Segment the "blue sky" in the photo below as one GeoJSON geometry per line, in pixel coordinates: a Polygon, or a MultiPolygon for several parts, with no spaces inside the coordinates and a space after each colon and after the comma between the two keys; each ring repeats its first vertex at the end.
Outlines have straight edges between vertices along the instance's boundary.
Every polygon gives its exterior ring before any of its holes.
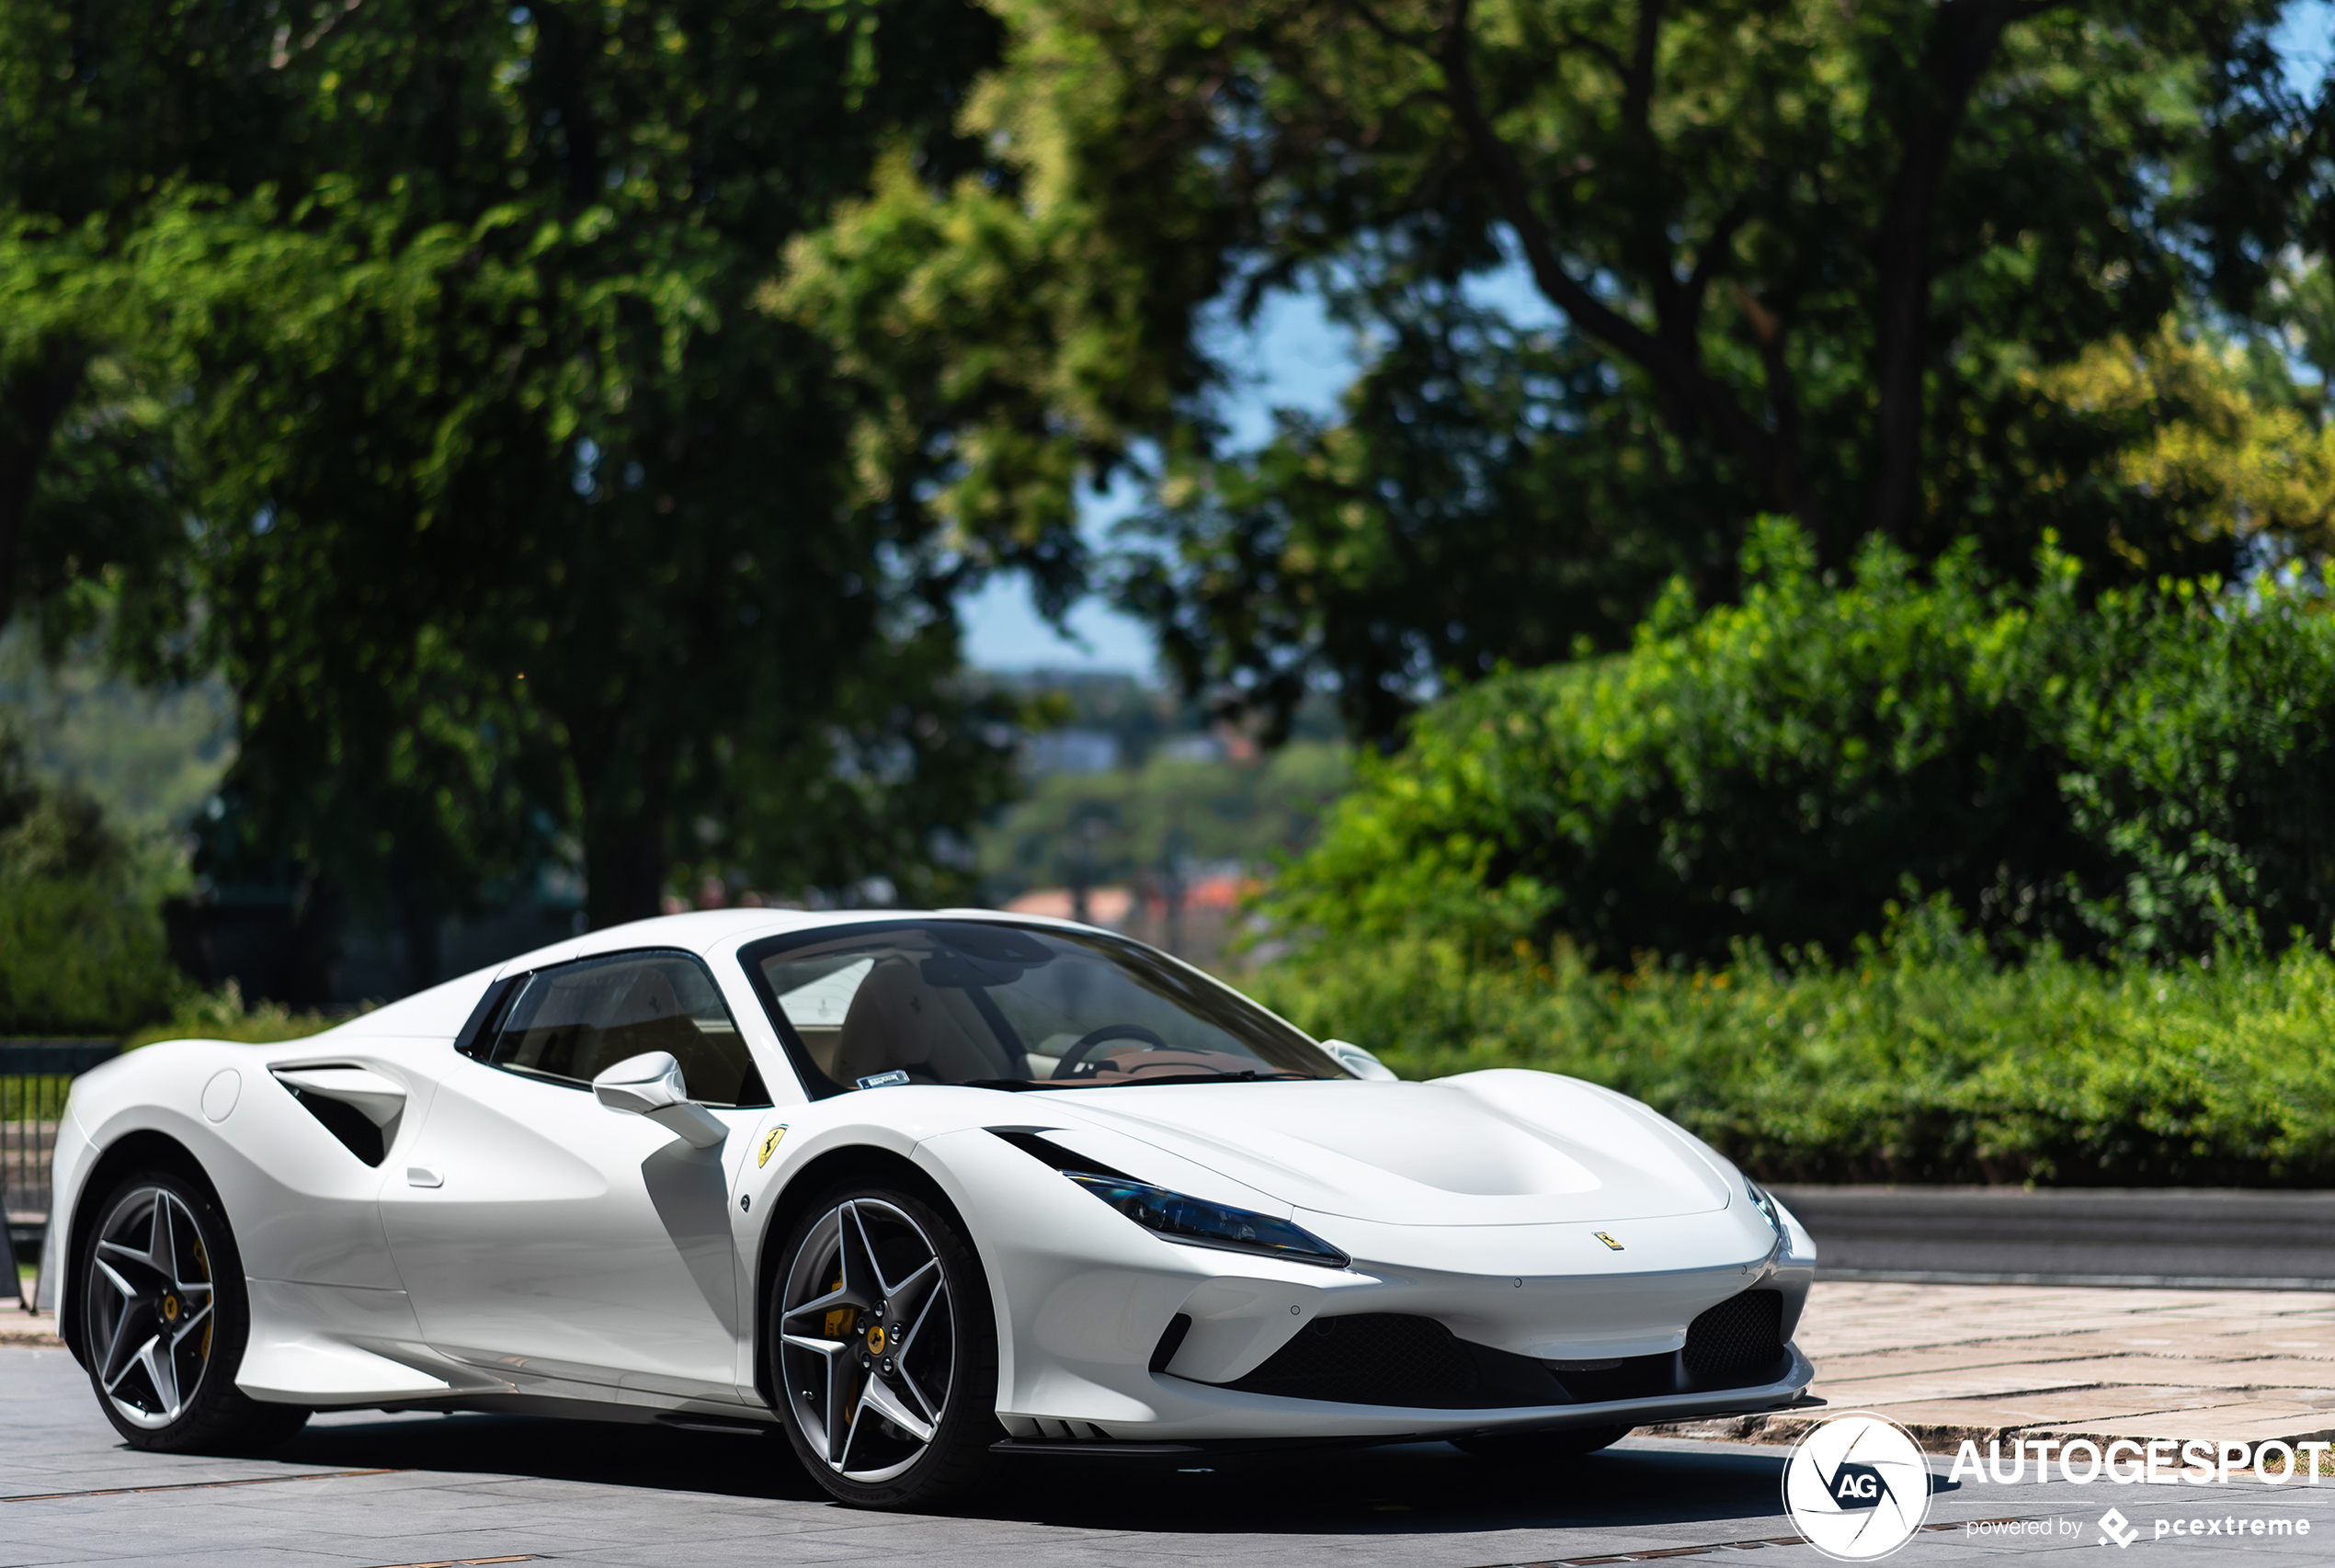
{"type": "MultiPolygon", "coordinates": [[[[1223,407],[1237,447],[1261,445],[1276,407],[1329,415],[1359,366],[1349,331],[1329,320],[1317,295],[1286,294],[1272,297],[1249,328],[1224,327],[1213,346],[1236,377],[1223,407]]],[[[1038,667],[1151,674],[1156,662],[1156,642],[1144,625],[1088,597],[1067,617],[1072,636],[1066,639],[1045,623],[1035,610],[1025,580],[1017,574],[996,579],[960,602],[967,661],[978,668],[1004,670],[1038,667]]],[[[2295,0],[2278,32],[2296,90],[2307,91],[2324,76],[2335,51],[2335,0],[2295,0]]],[[[1501,305],[1519,324],[1555,319],[1521,267],[1512,267],[1481,280],[1472,291],[1482,302],[1501,305]]],[[[1136,501],[1134,488],[1124,484],[1105,497],[1081,496],[1081,527],[1099,546],[1136,501]]]]}
{"type": "MultiPolygon", "coordinates": [[[[1358,369],[1350,333],[1327,318],[1319,297],[1308,293],[1272,296],[1249,330],[1228,327],[1217,334],[1213,347],[1237,376],[1224,406],[1236,446],[1259,446],[1270,431],[1272,409],[1288,407],[1328,415],[1358,369]]],[[[1065,640],[1037,616],[1025,580],[1018,574],[996,579],[960,602],[968,662],[983,669],[1022,669],[1036,666],[1150,674],[1156,657],[1156,641],[1143,624],[1089,597],[1067,618],[1077,641],[1065,640]]],[[[1081,528],[1097,545],[1139,499],[1133,485],[1123,483],[1106,496],[1081,495],[1081,528]]]]}

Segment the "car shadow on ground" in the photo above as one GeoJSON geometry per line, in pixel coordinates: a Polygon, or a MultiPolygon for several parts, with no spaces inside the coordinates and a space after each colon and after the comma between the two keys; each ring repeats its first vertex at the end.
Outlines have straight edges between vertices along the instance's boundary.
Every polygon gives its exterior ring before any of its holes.
{"type": "MultiPolygon", "coordinates": [[[[1441,1442],[1366,1449],[1315,1449],[1169,1463],[1019,1458],[1004,1462],[973,1504],[947,1511],[955,1517],[1089,1529],[1192,1534],[1372,1534],[1699,1524],[1713,1541],[1788,1534],[1779,1501],[1783,1456],[1760,1449],[1630,1444],[1589,1456],[1524,1464],[1480,1460],[1441,1442]]],[[[826,1501],[778,1435],[710,1435],[648,1426],[489,1415],[345,1415],[323,1416],[270,1459],[337,1469],[404,1468],[443,1473],[519,1475],[596,1484],[814,1504],[826,1501]]]]}

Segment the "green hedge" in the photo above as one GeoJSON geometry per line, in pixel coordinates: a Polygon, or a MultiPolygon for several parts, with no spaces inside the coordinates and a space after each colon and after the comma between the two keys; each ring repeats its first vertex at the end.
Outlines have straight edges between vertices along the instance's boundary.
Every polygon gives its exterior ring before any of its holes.
{"type": "Polygon", "coordinates": [[[188,984],[167,960],[162,923],[155,904],[139,899],[108,878],[0,880],[0,1035],[114,1035],[167,1013],[188,984]]]}
{"type": "Polygon", "coordinates": [[[1560,945],[1555,960],[1476,961],[1452,941],[1407,937],[1384,943],[1325,945],[1245,978],[1246,987],[1309,1030],[1369,1045],[1404,1077],[1423,1078],[1494,1066],[1524,1066],[1583,1076],[1645,1099],[1769,1179],[2096,1185],[2335,1185],[2335,958],[2299,943],[2275,958],[2228,951],[2161,967],[2102,966],[2045,953],[2003,967],[1940,905],[1928,906],[1836,962],[1778,963],[1749,949],[1726,965],[1689,972],[1650,964],[1628,972],[1594,971],[1560,945]]]}
{"type": "Polygon", "coordinates": [[[271,1043],[305,1038],[331,1028],[349,1015],[332,1017],[316,1011],[296,1013],[281,1003],[265,1001],[247,1006],[237,981],[230,977],[217,992],[197,992],[190,985],[182,992],[177,1007],[166,1022],[152,1024],[131,1032],[122,1043],[125,1051],[165,1040],[186,1039],[219,1040],[246,1043],[271,1043]]]}
{"type": "Polygon", "coordinates": [[[1359,786],[1331,812],[1321,845],[1284,870],[1267,903],[1282,930],[1336,939],[1450,938],[1480,957],[1566,934],[1599,964],[1626,968],[1646,952],[1721,965],[1739,940],[1843,952],[1908,882],[1950,895],[1999,953],[2045,942],[2086,955],[2204,956],[2219,943],[2335,935],[2335,622],[2321,599],[2275,586],[2238,594],[2205,582],[2088,597],[2071,562],[2045,556],[2037,587],[2015,591],[1988,580],[1965,553],[1920,573],[1884,544],[1868,547],[1846,585],[1821,579],[1798,529],[1771,520],[1754,530],[1742,603],[1694,619],[1679,587],[1628,653],[1491,678],[1423,711],[1400,755],[1364,766],[1359,786]]]}
{"type": "Polygon", "coordinates": [[[156,879],[141,868],[138,855],[108,825],[96,801],[79,790],[34,778],[20,741],[0,731],[0,1034],[47,1035],[116,1034],[165,1015],[189,987],[168,960],[156,879]]]}

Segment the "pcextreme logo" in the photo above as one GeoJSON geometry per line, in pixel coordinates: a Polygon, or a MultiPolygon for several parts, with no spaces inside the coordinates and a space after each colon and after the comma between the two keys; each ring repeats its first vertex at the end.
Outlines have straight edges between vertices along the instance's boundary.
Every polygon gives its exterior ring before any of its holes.
{"type": "Polygon", "coordinates": [[[1894,1552],[1917,1532],[1926,1517],[1930,1500],[1930,1474],[1919,1447],[1904,1428],[1880,1415],[1848,1412],[1825,1420],[1807,1432],[1795,1446],[1785,1466],[1783,1489],[1785,1509],[1810,1545],[1828,1557],[1845,1562],[1871,1562],[1894,1552]]]}

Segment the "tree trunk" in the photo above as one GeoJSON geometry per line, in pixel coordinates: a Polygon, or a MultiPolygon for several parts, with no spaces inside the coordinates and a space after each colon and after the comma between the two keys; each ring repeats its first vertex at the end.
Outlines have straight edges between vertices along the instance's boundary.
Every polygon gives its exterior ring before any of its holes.
{"type": "Polygon", "coordinates": [[[1875,419],[1867,527],[1901,542],[1910,542],[1921,512],[1931,284],[1931,229],[1937,196],[1971,94],[1992,60],[2009,21],[2044,7],[2001,0],[1950,0],[1937,14],[1919,67],[1920,97],[1906,119],[1902,158],[1870,243],[1877,279],[1874,302],[1875,419]]]}
{"type": "Polygon", "coordinates": [[[582,836],[585,849],[586,909],[588,926],[597,929],[660,915],[667,869],[664,835],[662,789],[618,788],[587,792],[582,836]]]}
{"type": "MultiPolygon", "coordinates": [[[[1513,150],[1499,137],[1482,101],[1471,56],[1470,0],[1454,0],[1435,50],[1449,103],[1472,154],[1482,165],[1501,214],[1516,235],[1538,290],[1579,331],[1640,369],[1653,383],[1667,424],[1686,438],[1707,429],[1745,469],[1773,507],[1796,512],[1803,502],[1786,476],[1798,471],[1797,455],[1779,452],[1779,437],[1741,404],[1728,387],[1703,366],[1694,331],[1708,275],[1699,270],[1691,289],[1681,289],[1658,260],[1649,266],[1646,278],[1659,306],[1657,333],[1647,332],[1603,301],[1562,266],[1555,238],[1541,217],[1523,168],[1513,150]]],[[[1656,0],[1646,0],[1640,10],[1635,62],[1629,73],[1629,113],[1643,121],[1653,92],[1653,62],[1660,13],[1656,0]]],[[[1720,247],[1738,219],[1729,218],[1713,240],[1720,247]]]]}

